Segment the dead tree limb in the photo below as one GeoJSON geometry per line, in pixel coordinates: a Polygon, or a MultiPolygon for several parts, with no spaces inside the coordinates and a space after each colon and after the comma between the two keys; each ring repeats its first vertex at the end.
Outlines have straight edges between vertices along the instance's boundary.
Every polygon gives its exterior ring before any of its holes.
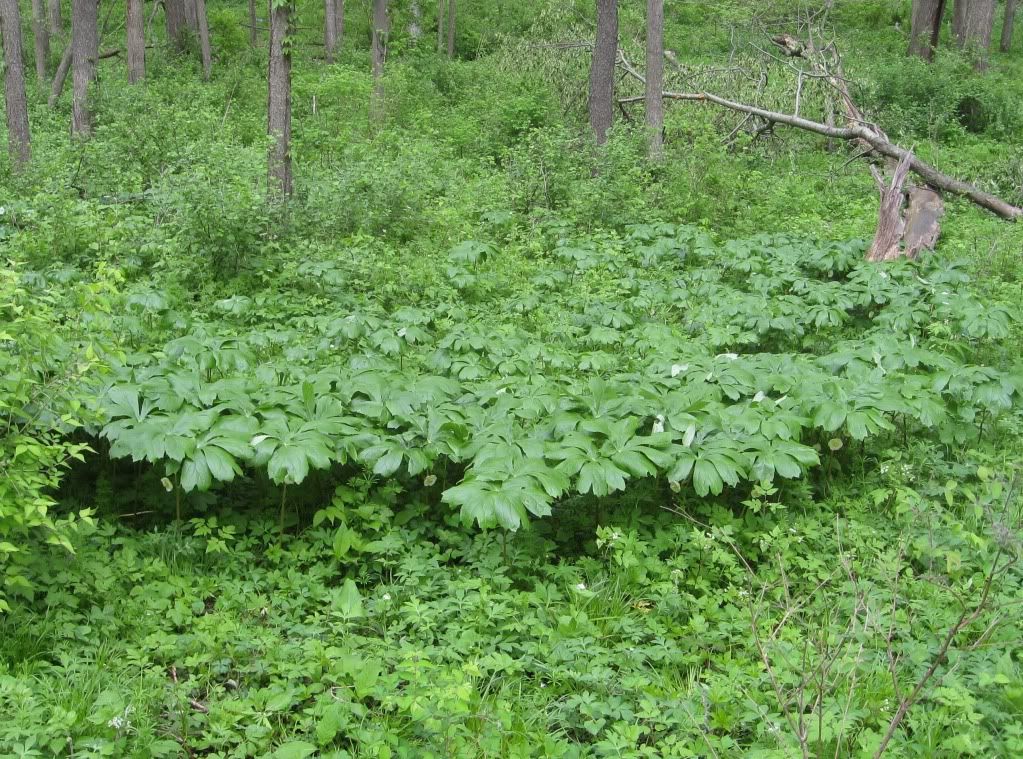
{"type": "Polygon", "coordinates": [[[905,231],[905,222],[903,218],[903,210],[906,200],[903,188],[909,172],[911,154],[908,154],[897,166],[892,176],[890,185],[882,190],[879,210],[878,223],[873,240],[866,257],[870,261],[887,261],[899,258],[902,254],[901,242],[905,231]]]}
{"type": "MultiPolygon", "coordinates": [[[[961,196],[1007,220],[1014,221],[1023,216],[1023,210],[966,182],[950,177],[917,157],[909,150],[890,142],[871,129],[861,124],[843,127],[831,126],[804,118],[731,101],[710,93],[663,92],[663,96],[667,99],[682,101],[707,102],[735,111],[757,116],[771,122],[804,130],[826,137],[848,141],[861,140],[881,155],[899,161],[908,157],[910,169],[932,188],[961,196]]],[[[643,97],[624,98],[621,102],[639,102],[643,97]]]]}

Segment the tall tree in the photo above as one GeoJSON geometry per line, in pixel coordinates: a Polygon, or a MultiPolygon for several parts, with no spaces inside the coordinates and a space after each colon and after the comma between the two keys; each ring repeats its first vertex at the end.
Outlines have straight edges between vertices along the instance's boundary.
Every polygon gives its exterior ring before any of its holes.
{"type": "Polygon", "coordinates": [[[977,70],[981,71],[987,68],[987,52],[991,45],[991,32],[994,28],[994,8],[995,0],[958,0],[956,4],[958,9],[960,2],[965,6],[959,40],[960,46],[972,50],[976,56],[974,64],[977,70]]]}
{"type": "Polygon", "coordinates": [[[325,56],[328,63],[333,63],[334,61],[337,44],[337,23],[336,14],[337,8],[335,0],[325,0],[324,36],[325,56]]]}
{"type": "Polygon", "coordinates": [[[145,50],[143,0],[126,0],[127,5],[126,14],[126,38],[128,77],[129,82],[134,84],[143,79],[145,74],[145,50]]]}
{"type": "Polygon", "coordinates": [[[248,0],[248,18],[249,40],[251,47],[258,47],[258,29],[257,25],[258,21],[256,10],[256,4],[255,0],[248,0]]]}
{"type": "Polygon", "coordinates": [[[72,0],[72,135],[85,137],[91,133],[92,123],[91,109],[88,97],[90,86],[95,78],[99,44],[97,20],[98,10],[98,0],[72,0]]]}
{"type": "Polygon", "coordinates": [[[195,0],[183,0],[186,25],[193,35],[198,35],[198,15],[197,6],[195,0]]]}
{"type": "Polygon", "coordinates": [[[933,59],[934,52],[938,45],[942,20],[947,0],[913,0],[911,20],[910,41],[908,55],[917,56],[929,61],[933,59]]]}
{"type": "Polygon", "coordinates": [[[290,47],[286,41],[291,29],[292,0],[269,0],[270,34],[268,72],[268,134],[273,138],[268,161],[269,189],[271,194],[283,199],[291,195],[293,186],[292,165],[290,150],[291,126],[291,71],[292,65],[290,47]]]}
{"type": "Polygon", "coordinates": [[[957,39],[961,48],[972,50],[976,56],[975,66],[979,71],[986,68],[994,21],[996,4],[996,0],[956,0],[956,14],[959,18],[959,29],[957,33],[957,39]]]}
{"type": "Polygon", "coordinates": [[[417,44],[422,35],[422,12],[418,0],[412,0],[410,10],[410,18],[407,30],[409,35],[413,42],[413,44],[417,44]]]}
{"type": "Polygon", "coordinates": [[[44,82],[47,76],[48,62],[50,53],[49,32],[45,0],[32,0],[32,14],[36,76],[39,82],[44,82]]]}
{"type": "Polygon", "coordinates": [[[63,91],[66,79],[71,67],[73,49],[73,45],[67,45],[55,73],[51,89],[51,93],[48,100],[48,105],[51,109],[55,107],[63,91]]]}
{"type": "Polygon", "coordinates": [[[175,50],[180,52],[185,48],[188,25],[186,9],[186,0],[163,0],[167,36],[175,50]]]}
{"type": "Polygon", "coordinates": [[[447,56],[450,60],[454,58],[456,33],[456,0],[449,0],[447,16],[447,56]]]}
{"type": "Polygon", "coordinates": [[[618,38],[618,23],[617,0],[596,0],[597,24],[595,43],[593,47],[589,80],[589,93],[588,102],[589,118],[597,144],[604,144],[613,121],[614,91],[614,73],[617,60],[618,38]]]}
{"type": "Polygon", "coordinates": [[[386,49],[390,23],[388,11],[388,0],[374,0],[373,9],[372,50],[372,74],[374,83],[370,111],[371,119],[376,123],[382,121],[384,113],[383,73],[386,56],[386,49]]]}
{"type": "Polygon", "coordinates": [[[193,0],[193,6],[195,10],[198,37],[200,46],[200,54],[204,81],[209,81],[211,75],[212,63],[212,56],[207,14],[205,0],[193,0]]]}
{"type": "Polygon", "coordinates": [[[961,39],[963,29],[968,6],[971,0],[954,0],[954,4],[952,22],[952,32],[957,41],[961,39]]]}
{"type": "Polygon", "coordinates": [[[14,168],[18,169],[27,164],[30,158],[30,135],[21,38],[21,20],[18,0],[0,0],[0,29],[4,58],[4,83],[8,148],[14,168]]]}
{"type": "Polygon", "coordinates": [[[1011,51],[1013,36],[1014,19],[1017,0],[1006,0],[1003,24],[1000,43],[1000,51],[1007,53],[1011,51]]]}
{"type": "Polygon", "coordinates": [[[444,50],[445,34],[445,12],[446,0],[438,0],[437,23],[437,47],[438,53],[442,53],[444,50]]]}
{"type": "Polygon", "coordinates": [[[49,0],[48,9],[49,25],[51,35],[55,36],[61,34],[63,30],[63,26],[61,0],[49,0]]]}
{"type": "Polygon", "coordinates": [[[664,0],[647,0],[646,57],[645,111],[648,133],[649,156],[656,161],[663,157],[663,124],[664,120],[663,101],[664,55],[664,0]]]}

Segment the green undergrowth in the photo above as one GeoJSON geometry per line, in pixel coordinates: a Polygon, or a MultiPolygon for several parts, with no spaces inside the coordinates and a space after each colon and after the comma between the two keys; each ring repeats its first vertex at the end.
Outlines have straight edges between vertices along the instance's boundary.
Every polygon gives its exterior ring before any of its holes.
{"type": "MultiPolygon", "coordinates": [[[[265,53],[248,48],[244,6],[209,4],[216,57],[212,82],[200,83],[193,58],[148,49],[146,85],[127,87],[117,58],[100,61],[96,133],[87,143],[67,140],[68,101],[48,110],[43,89],[29,81],[34,164],[21,176],[0,170],[0,350],[0,754],[16,756],[644,757],[1011,756],[1023,754],[1023,681],[1019,640],[1023,345],[1023,229],[950,197],[939,248],[917,262],[865,263],[878,205],[869,171],[844,148],[780,128],[752,139],[730,114],[689,103],[667,109],[665,162],[647,161],[643,135],[624,114],[598,150],[585,130],[586,49],[572,44],[591,35],[591,4],[483,2],[461,9],[455,61],[435,55],[433,37],[410,38],[407,3],[396,3],[382,123],[369,122],[368,5],[351,4],[337,64],[317,59],[322,8],[304,8],[293,38],[295,195],[285,208],[266,202],[265,53]]],[[[1019,54],[995,54],[985,75],[945,48],[932,66],[904,59],[908,2],[835,3],[832,20],[857,102],[896,139],[943,169],[1021,202],[1019,54]]],[[[797,30],[804,3],[668,4],[666,38],[684,67],[759,66],[764,35],[797,30]]],[[[765,79],[723,75],[705,82],[772,108],[792,109],[793,70],[774,60],[765,79]]],[[[622,50],[642,61],[642,8],[622,5],[622,50]]],[[[824,119],[820,91],[807,82],[802,114],[824,119]]],[[[671,66],[669,86],[697,86],[671,66]]],[[[434,4],[418,3],[428,33],[434,4]]]]}
{"type": "MultiPolygon", "coordinates": [[[[785,717],[795,719],[795,701],[780,713],[772,681],[820,703],[821,718],[808,721],[809,744],[816,752],[870,755],[905,688],[909,688],[1002,551],[1017,550],[1005,527],[1020,515],[1004,508],[1008,483],[984,466],[942,464],[933,450],[886,450],[880,467],[825,502],[813,502],[806,488],[757,489],[740,506],[644,487],[605,502],[602,516],[576,514],[522,533],[468,533],[453,520],[439,518],[426,496],[365,478],[337,488],[309,530],[281,538],[273,519],[225,509],[174,528],[139,531],[107,524],[81,534],[73,563],[54,553],[40,574],[34,613],[20,606],[0,624],[5,662],[0,672],[1,744],[15,756],[244,756],[599,757],[791,756],[798,750],[785,717]]],[[[1012,756],[1022,748],[1023,681],[1014,651],[1018,629],[1004,619],[1018,601],[1019,572],[1001,576],[992,599],[1001,611],[988,610],[947,660],[948,671],[893,746],[898,756],[1012,756]]]]}

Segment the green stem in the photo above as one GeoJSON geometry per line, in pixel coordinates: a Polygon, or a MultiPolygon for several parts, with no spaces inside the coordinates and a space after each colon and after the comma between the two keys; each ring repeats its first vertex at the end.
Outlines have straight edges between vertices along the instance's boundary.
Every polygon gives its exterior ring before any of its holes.
{"type": "Polygon", "coordinates": [[[282,488],[282,492],[279,516],[279,532],[283,535],[285,531],[285,517],[286,495],[287,483],[285,482],[282,488]]]}

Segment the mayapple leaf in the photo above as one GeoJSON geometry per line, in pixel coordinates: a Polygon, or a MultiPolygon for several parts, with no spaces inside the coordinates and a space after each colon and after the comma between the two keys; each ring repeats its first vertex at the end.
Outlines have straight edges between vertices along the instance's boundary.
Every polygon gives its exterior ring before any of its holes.
{"type": "Polygon", "coordinates": [[[342,587],[336,596],[334,605],[335,609],[340,615],[346,619],[353,619],[362,617],[364,614],[362,597],[354,580],[350,579],[346,579],[342,587]]]}

